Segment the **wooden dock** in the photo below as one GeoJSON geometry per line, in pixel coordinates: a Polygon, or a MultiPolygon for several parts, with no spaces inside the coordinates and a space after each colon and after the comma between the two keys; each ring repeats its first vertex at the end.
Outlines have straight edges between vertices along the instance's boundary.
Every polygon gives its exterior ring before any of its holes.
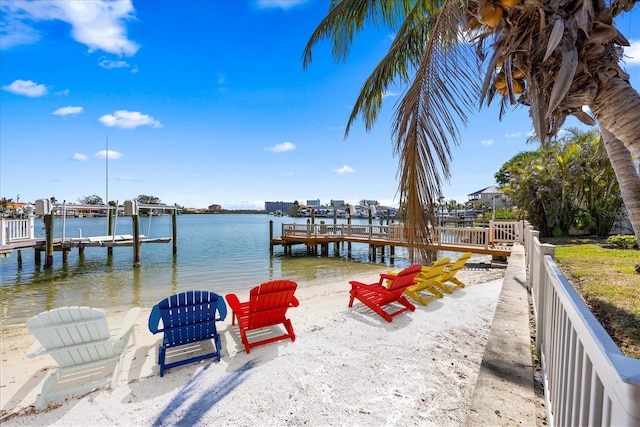
{"type": "MultiPolygon", "coordinates": [[[[63,227],[62,237],[54,237],[54,232],[55,208],[47,207],[44,214],[39,214],[42,218],[45,225],[45,237],[35,238],[34,216],[24,219],[10,219],[0,218],[0,257],[7,257],[14,251],[18,251],[18,264],[21,265],[21,250],[31,248],[35,250],[35,261],[38,266],[41,262],[41,253],[45,252],[45,268],[51,267],[53,263],[53,253],[60,250],[63,254],[63,263],[67,263],[69,250],[77,248],[81,254],[88,247],[102,247],[107,248],[107,254],[111,255],[114,247],[123,246],[133,247],[133,262],[134,268],[140,266],[140,248],[143,243],[167,243],[173,241],[173,253],[177,254],[177,214],[179,209],[175,206],[155,205],[144,205],[128,199],[124,204],[125,215],[130,217],[132,221],[133,234],[118,235],[113,231],[114,217],[117,213],[119,208],[108,206],[92,206],[93,209],[102,209],[107,212],[108,220],[108,235],[102,236],[78,237],[65,237],[64,222],[63,227]],[[139,232],[139,217],[138,212],[140,208],[147,209],[151,212],[168,210],[172,212],[172,237],[152,238],[147,238],[139,232]]],[[[74,209],[74,205],[63,205],[60,217],[64,219],[68,209],[74,209]]]]}
{"type": "MultiPolygon", "coordinates": [[[[394,247],[408,247],[407,241],[404,237],[404,224],[377,225],[327,224],[308,224],[282,224],[282,233],[280,237],[274,238],[272,229],[270,238],[271,244],[270,248],[272,252],[276,246],[282,246],[286,254],[290,254],[292,246],[299,245],[306,245],[308,253],[317,253],[316,247],[320,247],[322,254],[328,253],[328,244],[356,243],[369,245],[373,256],[378,251],[384,253],[384,248],[389,246],[389,250],[393,257],[394,247]]],[[[489,227],[434,227],[433,249],[440,251],[469,252],[476,254],[483,254],[501,258],[510,256],[513,243],[520,243],[523,235],[522,221],[499,222],[491,222],[489,227]]]]}

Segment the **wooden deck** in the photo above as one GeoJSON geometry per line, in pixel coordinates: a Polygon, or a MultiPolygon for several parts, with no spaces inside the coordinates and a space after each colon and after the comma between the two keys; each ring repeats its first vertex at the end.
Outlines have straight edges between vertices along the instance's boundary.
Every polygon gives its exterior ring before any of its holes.
{"type": "MultiPolygon", "coordinates": [[[[132,235],[118,235],[114,236],[98,236],[82,238],[66,238],[63,243],[62,238],[55,238],[53,242],[53,247],[54,251],[66,251],[75,248],[81,249],[89,247],[115,247],[122,246],[129,247],[133,246],[135,242],[132,235]]],[[[46,250],[46,240],[42,238],[24,239],[11,241],[7,244],[0,247],[0,257],[8,257],[12,251],[24,249],[46,250]]],[[[148,239],[144,236],[140,236],[140,243],[167,243],[171,241],[171,238],[158,238],[148,239]]]]}

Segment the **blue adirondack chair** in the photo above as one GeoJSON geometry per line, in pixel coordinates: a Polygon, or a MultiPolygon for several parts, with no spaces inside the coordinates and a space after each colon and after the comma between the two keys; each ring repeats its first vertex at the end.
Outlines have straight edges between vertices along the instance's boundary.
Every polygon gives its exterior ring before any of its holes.
{"type": "Polygon", "coordinates": [[[154,334],[164,332],[162,343],[159,348],[158,359],[161,378],[167,369],[214,357],[219,361],[221,354],[221,344],[220,335],[217,331],[215,323],[226,318],[227,308],[223,298],[215,293],[206,291],[189,291],[173,295],[161,301],[152,308],[149,319],[149,329],[154,334]],[[215,345],[215,351],[203,354],[198,353],[194,356],[194,345],[207,340],[213,340],[215,345]],[[176,347],[185,346],[183,353],[192,356],[185,359],[179,350],[172,351],[171,358],[180,359],[170,363],[165,363],[167,350],[176,347]],[[162,327],[159,326],[162,320],[162,327]]]}

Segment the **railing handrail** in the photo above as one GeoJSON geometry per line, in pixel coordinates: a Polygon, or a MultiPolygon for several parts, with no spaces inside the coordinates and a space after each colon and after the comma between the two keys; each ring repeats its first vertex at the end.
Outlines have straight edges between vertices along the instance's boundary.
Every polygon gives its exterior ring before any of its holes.
{"type": "Polygon", "coordinates": [[[640,425],[640,360],[625,356],[582,300],[562,273],[553,259],[553,246],[541,244],[536,231],[528,226],[525,247],[529,261],[529,271],[536,326],[536,345],[540,352],[543,365],[546,405],[550,425],[640,425]]]}
{"type": "Polygon", "coordinates": [[[34,218],[20,219],[10,219],[2,218],[0,221],[0,246],[4,246],[7,245],[13,241],[27,240],[35,238],[35,233],[34,218]]]}
{"type": "MultiPolygon", "coordinates": [[[[402,242],[404,238],[404,224],[399,223],[376,225],[378,224],[330,224],[322,223],[285,223],[281,224],[283,237],[302,237],[309,238],[326,237],[330,235],[338,235],[344,238],[356,238],[379,239],[402,242]]],[[[498,229],[491,227],[457,227],[439,226],[433,227],[434,243],[453,244],[486,248],[497,243],[522,243],[523,235],[522,230],[523,226],[522,221],[501,221],[498,229]],[[496,230],[501,231],[508,230],[512,239],[505,238],[495,239],[496,230]]]]}

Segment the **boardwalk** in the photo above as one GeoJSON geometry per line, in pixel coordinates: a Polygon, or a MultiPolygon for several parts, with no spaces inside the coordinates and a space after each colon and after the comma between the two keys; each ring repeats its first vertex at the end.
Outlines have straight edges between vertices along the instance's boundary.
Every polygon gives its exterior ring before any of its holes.
{"type": "MultiPolygon", "coordinates": [[[[271,239],[271,250],[275,246],[282,246],[287,253],[293,245],[303,244],[309,247],[345,242],[367,244],[374,248],[390,246],[392,251],[395,246],[404,247],[408,246],[404,234],[404,228],[403,224],[380,225],[322,224],[282,224],[281,237],[271,239]]],[[[435,250],[466,252],[504,257],[510,256],[512,243],[521,243],[523,234],[521,221],[499,222],[493,220],[487,228],[473,227],[435,227],[433,246],[435,250]]]]}

